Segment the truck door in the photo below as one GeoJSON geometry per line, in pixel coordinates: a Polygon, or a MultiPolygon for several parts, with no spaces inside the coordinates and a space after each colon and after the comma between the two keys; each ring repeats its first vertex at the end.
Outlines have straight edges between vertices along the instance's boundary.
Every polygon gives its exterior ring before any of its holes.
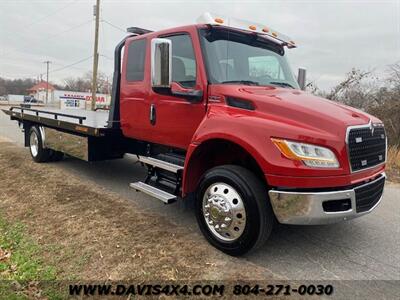
{"type": "Polygon", "coordinates": [[[135,38],[128,41],[125,46],[124,61],[122,69],[120,96],[120,106],[121,126],[124,136],[144,140],[148,137],[151,126],[148,121],[150,103],[149,94],[149,84],[148,73],[145,66],[151,62],[148,54],[149,48],[147,38],[135,38]]]}
{"type": "Polygon", "coordinates": [[[151,138],[153,142],[164,144],[183,149],[188,147],[195,132],[206,112],[205,96],[206,92],[205,84],[200,80],[198,63],[197,62],[191,36],[188,32],[160,37],[171,39],[172,43],[172,81],[180,85],[185,88],[191,89],[202,90],[204,94],[203,99],[196,103],[191,103],[186,99],[182,97],[172,95],[171,93],[154,90],[151,91],[151,105],[150,109],[153,110],[153,114],[154,120],[152,120],[151,138]]]}

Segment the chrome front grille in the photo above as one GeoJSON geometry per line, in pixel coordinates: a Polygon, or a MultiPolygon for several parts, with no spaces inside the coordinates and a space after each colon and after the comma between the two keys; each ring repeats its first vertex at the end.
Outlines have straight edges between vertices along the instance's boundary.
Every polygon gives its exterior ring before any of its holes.
{"type": "Polygon", "coordinates": [[[386,133],[383,124],[373,124],[371,123],[367,125],[350,127],[348,128],[347,135],[347,141],[349,161],[352,172],[363,170],[384,163],[386,160],[386,133]]]}
{"type": "Polygon", "coordinates": [[[385,177],[381,176],[378,180],[354,189],[356,198],[356,211],[357,213],[369,211],[372,208],[377,204],[382,196],[384,188],[385,181],[385,177]]]}

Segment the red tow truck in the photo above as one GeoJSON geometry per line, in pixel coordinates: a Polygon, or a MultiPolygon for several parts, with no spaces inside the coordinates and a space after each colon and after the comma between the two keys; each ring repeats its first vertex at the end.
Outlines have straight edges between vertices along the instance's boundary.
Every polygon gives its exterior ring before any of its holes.
{"type": "Polygon", "coordinates": [[[269,27],[205,13],[197,24],[154,32],[136,27],[128,28],[129,35],[116,46],[112,97],[110,112],[12,107],[4,112],[22,124],[26,144],[35,162],[45,162],[61,159],[66,154],[88,161],[96,161],[122,158],[126,153],[135,154],[148,171],[147,178],[129,185],[135,190],[146,193],[168,204],[179,198],[193,200],[198,224],[203,234],[212,245],[230,255],[241,255],[259,246],[267,240],[275,223],[310,225],[335,223],[364,215],[374,210],[381,200],[385,182],[386,138],[384,126],[380,120],[359,110],[314,96],[301,90],[305,76],[299,76],[300,84],[296,81],[284,53],[297,46],[294,41],[269,27]]]}

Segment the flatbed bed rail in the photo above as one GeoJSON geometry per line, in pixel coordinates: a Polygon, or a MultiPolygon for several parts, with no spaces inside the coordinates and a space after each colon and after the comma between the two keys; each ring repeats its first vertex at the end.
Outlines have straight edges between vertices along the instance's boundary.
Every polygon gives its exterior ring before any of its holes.
{"type": "Polygon", "coordinates": [[[14,106],[10,108],[10,111],[12,111],[15,109],[19,109],[23,115],[24,111],[31,111],[35,113],[37,117],[38,115],[39,117],[39,113],[53,115],[55,120],[58,120],[58,116],[70,118],[77,119],[79,120],[79,124],[83,124],[83,120],[87,120],[85,116],[80,116],[72,115],[56,112],[40,110],[32,109],[31,108],[17,107],[14,106]]]}
{"type": "Polygon", "coordinates": [[[51,108],[47,109],[40,109],[20,107],[13,106],[7,109],[1,109],[5,114],[9,115],[12,120],[16,120],[20,122],[30,122],[38,124],[42,126],[53,128],[59,130],[81,135],[98,137],[114,135],[119,136],[121,133],[119,128],[109,128],[107,125],[108,113],[99,111],[79,111],[68,113],[70,112],[64,110],[51,108]]]}

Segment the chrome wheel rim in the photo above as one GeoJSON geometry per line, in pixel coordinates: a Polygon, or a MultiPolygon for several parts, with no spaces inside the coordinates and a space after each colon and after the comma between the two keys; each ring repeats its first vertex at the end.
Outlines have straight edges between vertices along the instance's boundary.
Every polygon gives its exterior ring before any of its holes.
{"type": "Polygon", "coordinates": [[[202,206],[204,219],[209,229],[217,239],[227,242],[231,242],[237,240],[242,234],[246,225],[246,210],[242,198],[236,190],[231,186],[225,183],[218,182],[210,185],[204,194],[202,206]]]}
{"type": "Polygon", "coordinates": [[[30,136],[30,149],[33,156],[36,157],[38,155],[39,147],[39,140],[37,134],[33,130],[30,136]]]}

